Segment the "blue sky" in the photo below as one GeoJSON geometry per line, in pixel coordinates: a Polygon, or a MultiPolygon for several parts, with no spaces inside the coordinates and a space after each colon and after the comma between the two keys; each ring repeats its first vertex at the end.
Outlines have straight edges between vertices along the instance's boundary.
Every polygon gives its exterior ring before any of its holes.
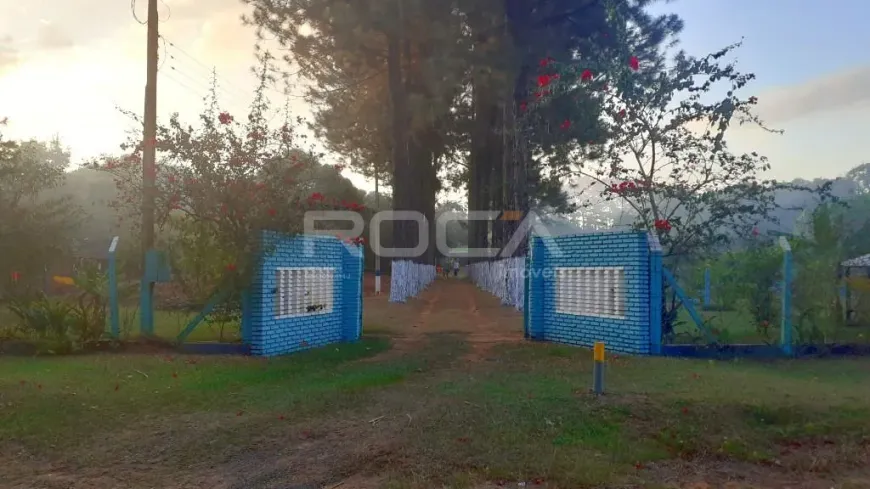
{"type": "Polygon", "coordinates": [[[744,38],[744,44],[738,54],[742,70],[757,73],[759,88],[806,82],[827,73],[845,70],[863,64],[870,64],[870,30],[867,25],[870,20],[870,2],[862,0],[681,0],[657,6],[655,10],[675,12],[683,18],[686,25],[681,37],[681,45],[692,53],[699,54],[707,53],[744,38]]]}
{"type": "Polygon", "coordinates": [[[870,161],[870,138],[867,133],[870,128],[870,31],[866,25],[870,16],[870,2],[863,0],[830,0],[826,1],[792,0],[680,0],[657,5],[653,11],[677,13],[686,23],[680,38],[680,47],[693,55],[701,56],[743,39],[743,46],[735,52],[739,71],[755,73],[756,78],[743,95],[757,95],[760,100],[758,111],[763,120],[786,132],[781,137],[746,128],[731,129],[728,138],[734,150],[757,151],[769,157],[772,168],[769,176],[780,179],[834,177],[865,161],[870,161]]]}

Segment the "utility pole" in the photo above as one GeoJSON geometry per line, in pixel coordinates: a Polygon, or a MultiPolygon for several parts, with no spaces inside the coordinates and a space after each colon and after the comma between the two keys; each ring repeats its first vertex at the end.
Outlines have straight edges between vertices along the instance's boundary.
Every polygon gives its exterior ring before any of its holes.
{"type": "Polygon", "coordinates": [[[159,36],[158,31],[158,15],[157,0],[148,0],[147,27],[146,76],[144,117],[142,214],[142,260],[144,277],[142,283],[142,305],[149,309],[141,311],[141,325],[143,332],[148,334],[153,333],[153,317],[151,313],[151,309],[154,285],[152,280],[147,280],[146,258],[148,251],[154,247],[155,241],[155,218],[156,142],[156,124],[158,53],[159,36]]]}
{"type": "MultiPolygon", "coordinates": [[[[373,250],[375,253],[375,271],[376,275],[375,280],[375,291],[376,295],[381,293],[381,267],[380,256],[377,252],[377,250],[373,250]]],[[[375,186],[376,208],[375,212],[379,212],[380,208],[379,189],[379,181],[377,169],[375,169],[375,186]]],[[[380,247],[380,229],[372,230],[377,233],[379,245],[380,247]]]]}

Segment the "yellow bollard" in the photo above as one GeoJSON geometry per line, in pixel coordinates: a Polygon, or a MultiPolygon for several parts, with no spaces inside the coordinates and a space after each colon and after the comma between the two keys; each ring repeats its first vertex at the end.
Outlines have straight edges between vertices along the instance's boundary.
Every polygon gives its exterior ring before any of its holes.
{"type": "Polygon", "coordinates": [[[595,342],[593,350],[593,357],[594,361],[593,368],[593,392],[597,395],[603,394],[604,390],[604,373],[605,351],[605,344],[602,342],[595,342]]]}

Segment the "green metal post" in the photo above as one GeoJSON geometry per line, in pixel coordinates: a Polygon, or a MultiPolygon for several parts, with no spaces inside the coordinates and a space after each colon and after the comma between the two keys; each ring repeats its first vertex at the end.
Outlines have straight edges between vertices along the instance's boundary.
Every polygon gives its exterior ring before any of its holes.
{"type": "Polygon", "coordinates": [[[784,354],[789,355],[793,355],[791,311],[791,288],[793,271],[792,266],[792,251],[789,242],[785,236],[779,237],[779,243],[784,252],[783,263],[782,309],[781,332],[781,347],[784,354]]]}

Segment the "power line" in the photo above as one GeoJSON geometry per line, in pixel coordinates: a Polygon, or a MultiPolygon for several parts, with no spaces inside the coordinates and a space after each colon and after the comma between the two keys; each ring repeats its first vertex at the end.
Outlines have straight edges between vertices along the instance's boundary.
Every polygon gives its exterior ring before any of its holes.
{"type": "Polygon", "coordinates": [[[204,91],[195,88],[186,83],[181,81],[176,78],[165,72],[161,72],[160,75],[171,81],[177,85],[204,99],[207,96],[202,94],[204,91]]]}
{"type": "Polygon", "coordinates": [[[171,73],[175,74],[189,81],[189,82],[204,88],[205,91],[209,91],[213,88],[217,90],[219,94],[225,97],[231,102],[245,105],[249,102],[245,102],[241,97],[230,92],[225,91],[221,92],[221,87],[218,83],[213,85],[211,81],[204,80],[179,69],[175,66],[171,65],[169,67],[171,73]]]}
{"type": "MultiPolygon", "coordinates": [[[[223,81],[226,86],[235,90],[241,94],[245,94],[247,97],[248,91],[240,88],[232,83],[217,76],[216,71],[214,66],[209,66],[204,63],[171,41],[164,37],[165,42],[172,48],[199,66],[207,72],[214,75],[219,81],[223,81]]],[[[170,54],[169,56],[176,61],[178,60],[174,55],[170,54]]]]}

